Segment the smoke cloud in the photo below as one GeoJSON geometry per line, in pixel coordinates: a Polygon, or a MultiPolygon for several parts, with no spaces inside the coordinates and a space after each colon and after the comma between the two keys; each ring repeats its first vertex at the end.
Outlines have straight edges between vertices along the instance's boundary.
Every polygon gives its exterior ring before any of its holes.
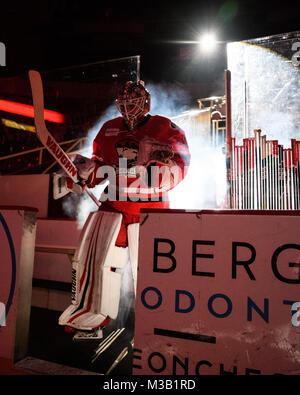
{"type": "Polygon", "coordinates": [[[187,140],[191,156],[190,166],[186,176],[182,182],[169,192],[170,206],[173,209],[197,209],[195,210],[224,208],[227,184],[226,181],[226,165],[224,151],[222,147],[213,147],[209,139],[201,136],[189,136],[186,122],[177,122],[178,125],[187,131],[187,140]]]}

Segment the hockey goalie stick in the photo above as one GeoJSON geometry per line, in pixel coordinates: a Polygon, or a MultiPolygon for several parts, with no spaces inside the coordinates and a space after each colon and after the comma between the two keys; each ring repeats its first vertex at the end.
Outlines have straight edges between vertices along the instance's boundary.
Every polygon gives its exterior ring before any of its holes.
{"type": "MultiPolygon", "coordinates": [[[[33,100],[34,113],[34,117],[37,135],[39,139],[44,146],[50,153],[59,164],[65,172],[75,183],[79,182],[77,169],[69,157],[59,145],[48,130],[45,123],[44,112],[44,99],[43,86],[41,77],[40,73],[34,70],[29,70],[29,76],[33,100]]],[[[84,189],[98,207],[100,207],[101,203],[90,190],[88,187],[84,189]]]]}

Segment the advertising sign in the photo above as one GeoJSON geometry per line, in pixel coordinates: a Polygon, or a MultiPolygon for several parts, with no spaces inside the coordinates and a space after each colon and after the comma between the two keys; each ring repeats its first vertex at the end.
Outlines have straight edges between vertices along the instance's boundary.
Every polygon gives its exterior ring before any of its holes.
{"type": "Polygon", "coordinates": [[[300,213],[296,211],[210,211],[188,212],[181,210],[150,210],[142,214],[140,232],[138,282],[135,321],[135,336],[133,360],[133,374],[199,375],[300,374],[300,240],[299,236],[300,222],[300,213]]]}

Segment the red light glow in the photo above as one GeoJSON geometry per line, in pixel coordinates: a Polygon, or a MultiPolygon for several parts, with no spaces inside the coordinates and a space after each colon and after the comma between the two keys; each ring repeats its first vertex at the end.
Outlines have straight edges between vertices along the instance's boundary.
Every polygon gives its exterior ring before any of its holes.
{"type": "MultiPolygon", "coordinates": [[[[21,103],[10,101],[4,100],[0,100],[0,111],[3,111],[28,117],[34,118],[34,110],[32,105],[29,105],[21,103]]],[[[45,109],[44,114],[45,120],[56,123],[63,123],[64,121],[64,117],[61,113],[50,110],[45,109]]]]}

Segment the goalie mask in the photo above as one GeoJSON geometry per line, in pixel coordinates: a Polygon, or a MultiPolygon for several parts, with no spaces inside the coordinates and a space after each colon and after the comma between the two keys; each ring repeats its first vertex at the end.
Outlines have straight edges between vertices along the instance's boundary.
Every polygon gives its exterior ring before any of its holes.
{"type": "Polygon", "coordinates": [[[143,81],[133,82],[129,80],[122,88],[117,97],[116,102],[118,109],[124,118],[127,124],[130,129],[134,129],[143,117],[149,112],[150,108],[150,93],[145,89],[143,81]]]}

